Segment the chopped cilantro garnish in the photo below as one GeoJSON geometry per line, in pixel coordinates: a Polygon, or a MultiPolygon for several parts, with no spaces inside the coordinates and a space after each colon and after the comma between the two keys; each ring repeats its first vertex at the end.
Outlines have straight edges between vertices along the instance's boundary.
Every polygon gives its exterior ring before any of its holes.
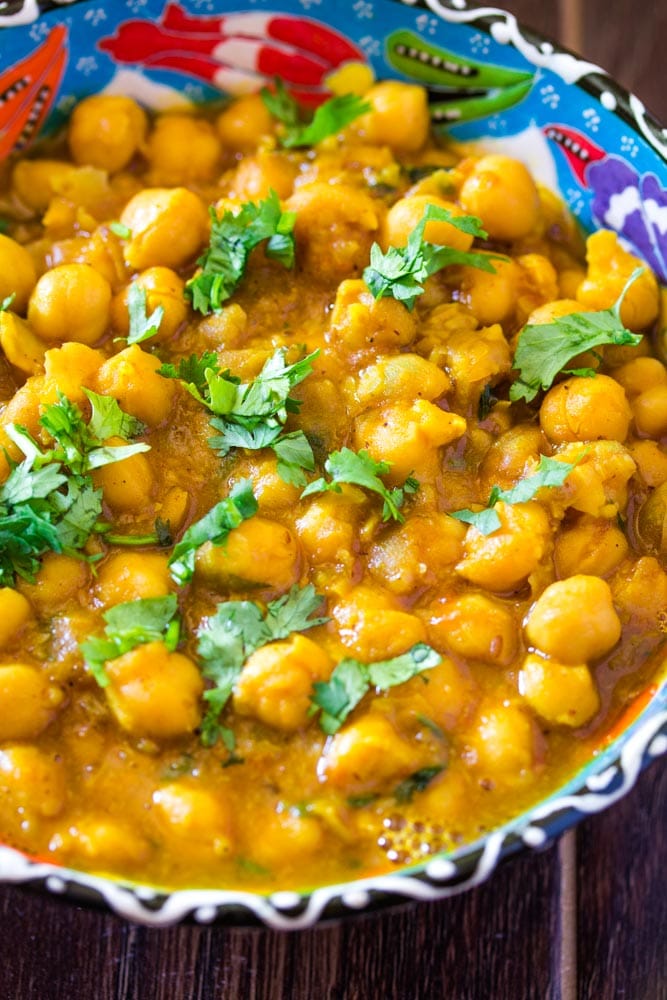
{"type": "Polygon", "coordinates": [[[102,614],[106,624],[104,637],[92,637],[79,645],[87,666],[100,686],[105,687],[110,683],[104,667],[106,662],[118,657],[142,644],[162,640],[170,651],[175,650],[179,641],[180,625],[176,617],[177,599],[174,594],[162,597],[145,598],[116,605],[102,614]]]}
{"type": "Polygon", "coordinates": [[[509,504],[528,502],[544,487],[557,487],[563,484],[577,463],[568,463],[541,456],[539,464],[535,473],[522,479],[515,487],[506,491],[495,485],[492,489],[485,509],[476,512],[466,509],[451,512],[451,516],[461,521],[475,526],[480,533],[487,535],[491,534],[501,526],[501,519],[494,507],[500,501],[509,504]]]}
{"type": "Polygon", "coordinates": [[[372,687],[384,691],[401,684],[423,672],[436,666],[441,662],[441,655],[424,643],[418,643],[405,653],[389,660],[366,664],[351,658],[344,659],[337,665],[328,682],[315,682],[311,713],[321,712],[319,721],[324,733],[333,734],[342,726],[348,716],[372,687]]]}
{"type": "Polygon", "coordinates": [[[131,345],[144,342],[157,334],[164,315],[164,307],[159,304],[149,316],[147,312],[147,298],[145,289],[133,282],[129,287],[127,295],[127,302],[129,318],[129,330],[126,344],[131,345]]]}
{"type": "Polygon", "coordinates": [[[0,312],[6,311],[10,309],[16,297],[16,293],[12,292],[0,301],[0,312]]]}
{"type": "MultiPolygon", "coordinates": [[[[626,329],[621,321],[620,312],[624,298],[629,288],[642,272],[641,267],[633,272],[616,302],[611,308],[595,312],[573,313],[559,317],[550,323],[526,325],[520,333],[513,365],[520,375],[510,388],[510,399],[532,401],[541,389],[549,389],[556,377],[574,356],[602,345],[637,345],[643,337],[626,329]]],[[[582,370],[573,370],[569,373],[590,377],[595,375],[594,369],[587,368],[582,370]]]]}
{"type": "Polygon", "coordinates": [[[383,520],[393,519],[403,523],[404,518],[400,510],[407,494],[416,493],[419,482],[410,476],[401,487],[388,488],[379,477],[390,471],[392,465],[387,462],[377,462],[364,450],[356,452],[346,447],[339,451],[331,453],[323,466],[330,477],[329,481],[323,477],[309,483],[302,493],[302,497],[325,491],[341,492],[341,483],[357,485],[380,495],[383,500],[383,520]]]}
{"type": "Polygon", "coordinates": [[[457,216],[447,209],[434,205],[428,205],[421,220],[412,232],[405,247],[390,247],[385,254],[377,242],[371,247],[370,264],[363,272],[363,279],[375,298],[392,297],[404,303],[409,310],[413,309],[416,300],[424,291],[423,284],[430,276],[450,265],[468,265],[491,273],[495,271],[491,260],[504,258],[492,255],[462,251],[428,242],[423,239],[426,224],[430,221],[445,221],[461,231],[476,237],[485,238],[487,234],[481,227],[481,220],[471,216],[457,216]]]}
{"type": "Polygon", "coordinates": [[[266,199],[258,203],[245,202],[237,214],[226,210],[220,219],[214,207],[210,208],[211,232],[209,246],[197,263],[201,269],[187,282],[185,291],[195,309],[205,314],[220,311],[224,302],[230,298],[242,280],[251,251],[266,240],[265,254],[271,259],[277,261],[287,268],[293,267],[295,247],[293,233],[295,213],[282,211],[278,194],[272,190],[266,199]]]}
{"type": "Polygon", "coordinates": [[[204,693],[208,708],[201,729],[202,742],[210,747],[228,732],[219,722],[219,717],[229,698],[246,660],[255,650],[271,642],[287,638],[291,635],[324,623],[329,619],[310,617],[322,605],[322,599],[310,584],[301,589],[295,585],[288,594],[268,604],[264,613],[259,605],[249,601],[227,602],[220,604],[215,614],[200,631],[197,650],[202,663],[202,674],[215,685],[204,693]]]}
{"type": "Polygon", "coordinates": [[[256,513],[258,505],[252,490],[252,481],[244,480],[235,485],[228,497],[222,500],[185,531],[181,539],[175,546],[169,561],[171,576],[179,585],[183,585],[191,580],[194,574],[196,553],[200,546],[209,541],[214,545],[222,545],[232,530],[239,526],[243,521],[256,513]]]}
{"type": "Polygon", "coordinates": [[[94,414],[87,423],[78,407],[60,393],[57,403],[45,407],[40,423],[53,439],[53,447],[44,451],[24,428],[15,424],[6,425],[5,431],[26,457],[21,463],[14,464],[6,481],[0,488],[0,585],[13,585],[17,575],[32,582],[40,566],[42,556],[50,551],[74,554],[84,547],[91,533],[98,530],[98,520],[102,512],[102,491],[94,487],[90,474],[92,470],[148,450],[149,445],[142,443],[112,447],[103,444],[104,438],[116,434],[119,428],[129,432],[142,427],[121,410],[116,401],[89,392],[94,414]]]}
{"type": "Polygon", "coordinates": [[[221,372],[215,354],[207,353],[199,360],[193,355],[177,367],[165,364],[158,372],[165,377],[181,379],[192,396],[214,414],[210,427],[221,433],[210,439],[209,444],[223,457],[233,448],[256,450],[268,447],[274,451],[278,461],[278,473],[284,480],[298,486],[306,485],[303,470],[314,470],[314,459],[311,447],[303,431],[285,432],[284,426],[290,413],[298,413],[300,403],[290,396],[290,391],[311,373],[313,360],[318,356],[318,350],[290,365],[285,363],[286,348],[279,348],[268,358],[259,374],[251,382],[243,383],[228,371],[221,372]]]}
{"type": "Polygon", "coordinates": [[[315,145],[330,135],[335,135],[357,118],[371,110],[371,105],[355,94],[349,94],[332,97],[319,106],[309,122],[303,121],[303,113],[299,103],[286,91],[282,80],[275,78],[275,93],[264,87],[261,92],[261,97],[270,113],[284,126],[277,139],[284,148],[306,147],[315,145]]]}

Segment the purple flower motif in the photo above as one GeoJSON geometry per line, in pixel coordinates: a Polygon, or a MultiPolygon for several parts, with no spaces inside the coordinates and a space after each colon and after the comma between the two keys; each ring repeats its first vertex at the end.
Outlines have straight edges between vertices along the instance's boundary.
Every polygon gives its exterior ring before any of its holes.
{"type": "Polygon", "coordinates": [[[593,217],[601,226],[615,231],[637,251],[651,267],[661,281],[667,282],[667,192],[654,174],[641,175],[626,162],[616,156],[610,156],[590,165],[587,171],[586,179],[594,195],[592,206],[593,217]]]}

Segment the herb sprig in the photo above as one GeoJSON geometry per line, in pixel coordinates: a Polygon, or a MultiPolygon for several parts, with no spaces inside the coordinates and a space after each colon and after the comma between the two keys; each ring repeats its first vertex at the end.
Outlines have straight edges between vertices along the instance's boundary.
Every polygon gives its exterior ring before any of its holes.
{"type": "Polygon", "coordinates": [[[338,731],[349,715],[371,688],[384,691],[401,684],[429,669],[436,667],[441,661],[441,655],[425,643],[418,643],[405,653],[388,660],[365,664],[353,658],[347,658],[339,662],[328,681],[314,683],[311,714],[320,713],[319,722],[323,731],[330,735],[338,731]]]}
{"type": "Polygon", "coordinates": [[[259,374],[251,382],[243,383],[228,371],[221,371],[214,353],[204,353],[199,359],[194,355],[177,365],[163,365],[159,372],[164,377],[180,379],[189,393],[212,413],[211,427],[220,433],[210,439],[209,444],[221,456],[226,456],[233,447],[254,450],[270,447],[276,456],[278,473],[284,481],[297,486],[305,486],[306,480],[303,470],[312,471],[315,467],[312,449],[303,431],[285,432],[284,427],[290,413],[299,413],[299,401],[290,396],[290,391],[311,373],[313,362],[320,352],[315,351],[291,365],[286,363],[286,348],[279,348],[268,358],[259,374]]]}
{"type": "Polygon", "coordinates": [[[429,221],[441,221],[449,223],[458,230],[478,238],[486,238],[487,234],[482,227],[481,220],[473,216],[458,216],[446,209],[432,204],[427,206],[421,220],[411,233],[405,247],[390,247],[385,254],[377,242],[372,245],[370,253],[370,265],[363,271],[363,279],[375,298],[392,297],[401,302],[411,311],[414,307],[416,299],[424,293],[424,283],[430,276],[450,265],[467,265],[494,274],[493,259],[504,260],[505,258],[495,255],[461,251],[448,246],[439,245],[424,240],[425,227],[429,221]]]}
{"type": "Polygon", "coordinates": [[[142,644],[162,640],[169,651],[174,651],[178,645],[180,633],[180,625],[177,615],[177,597],[173,595],[141,599],[116,605],[106,611],[102,616],[107,624],[104,631],[105,637],[92,637],[79,645],[86,665],[101,688],[109,685],[110,681],[105,669],[105,664],[142,644]]]}
{"type": "Polygon", "coordinates": [[[303,121],[303,110],[296,100],[287,92],[282,81],[276,77],[274,92],[264,87],[261,92],[262,99],[269,112],[284,126],[278,137],[279,145],[289,149],[316,145],[329,135],[335,135],[357,118],[371,110],[371,105],[358,96],[353,94],[331,97],[316,109],[311,121],[307,122],[303,121]]]}
{"type": "Polygon", "coordinates": [[[509,504],[522,503],[533,499],[540,490],[546,487],[557,487],[563,484],[577,463],[567,463],[542,456],[535,472],[519,481],[515,487],[506,491],[497,486],[493,486],[485,509],[477,512],[467,509],[451,512],[450,516],[474,526],[482,535],[489,535],[501,527],[501,520],[494,506],[500,501],[509,504]]]}
{"type": "Polygon", "coordinates": [[[391,470],[391,462],[376,462],[364,449],[357,452],[345,447],[339,451],[332,452],[325,461],[324,468],[330,479],[322,477],[309,483],[302,493],[302,497],[325,491],[341,492],[341,483],[357,485],[377,494],[383,499],[383,520],[393,519],[402,523],[405,519],[400,510],[407,495],[415,493],[419,485],[417,480],[409,476],[401,487],[388,488],[380,477],[391,470]]]}
{"type": "Polygon", "coordinates": [[[277,192],[271,190],[268,197],[259,203],[245,202],[238,213],[226,210],[220,219],[214,206],[210,207],[211,231],[209,246],[197,262],[201,269],[186,283],[185,293],[192,303],[194,309],[204,314],[220,311],[224,302],[230,298],[239,286],[244,275],[250,254],[255,247],[264,242],[266,256],[289,269],[294,265],[295,245],[293,233],[296,213],[282,210],[277,192]]]}
{"type": "Polygon", "coordinates": [[[257,604],[251,601],[227,602],[220,604],[215,614],[200,631],[197,651],[202,663],[202,675],[214,684],[203,694],[208,706],[201,728],[201,740],[207,746],[213,746],[221,737],[229,749],[233,749],[229,731],[219,723],[219,717],[232,693],[234,685],[240,676],[245,662],[254,651],[267,644],[325,623],[328,619],[324,617],[312,617],[323,602],[311,584],[301,588],[295,585],[287,594],[267,605],[265,611],[257,604]]]}
{"type": "MultiPolygon", "coordinates": [[[[519,336],[513,364],[513,368],[519,372],[519,376],[510,389],[510,400],[515,401],[522,399],[528,402],[535,398],[539,391],[550,388],[556,377],[576,355],[604,345],[638,345],[642,337],[626,329],[622,323],[620,313],[623,301],[630,287],[643,271],[640,267],[633,272],[616,302],[611,308],[595,312],[574,313],[559,317],[549,324],[530,324],[524,327],[519,336]]],[[[571,373],[594,376],[595,372],[591,368],[571,373]]]]}

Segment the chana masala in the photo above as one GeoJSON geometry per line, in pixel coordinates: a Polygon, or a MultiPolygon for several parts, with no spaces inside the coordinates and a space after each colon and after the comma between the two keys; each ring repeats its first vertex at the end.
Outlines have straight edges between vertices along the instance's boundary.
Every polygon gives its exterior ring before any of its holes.
{"type": "Polygon", "coordinates": [[[92,96],[76,106],[65,134],[0,168],[0,393],[0,839],[25,852],[71,866],[164,887],[296,888],[394,869],[473,840],[555,790],[604,744],[619,719],[663,670],[667,607],[667,375],[660,289],[652,272],[605,230],[584,237],[558,198],[538,185],[519,160],[458,149],[431,135],[425,89],[387,81],[308,113],[277,83],[206,114],[164,113],[153,119],[125,96],[92,96]]]}

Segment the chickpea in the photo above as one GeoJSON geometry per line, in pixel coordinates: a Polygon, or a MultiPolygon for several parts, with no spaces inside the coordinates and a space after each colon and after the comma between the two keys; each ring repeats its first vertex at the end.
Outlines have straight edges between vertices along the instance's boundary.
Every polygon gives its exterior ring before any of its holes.
{"type": "Polygon", "coordinates": [[[267,725],[284,732],[296,732],[308,724],[314,682],[328,679],[334,666],[328,654],[312,640],[300,634],[295,634],[286,641],[269,643],[252,653],[246,662],[242,672],[234,687],[234,708],[240,715],[253,717],[267,725]]]}
{"type": "Polygon", "coordinates": [[[1,311],[0,316],[0,345],[8,362],[25,375],[35,375],[41,373],[44,369],[44,357],[46,350],[46,346],[43,340],[36,336],[27,322],[10,311],[1,311]]]}
{"type": "MultiPolygon", "coordinates": [[[[457,217],[465,214],[455,203],[434,195],[419,194],[403,197],[391,207],[384,221],[381,232],[381,241],[385,250],[390,246],[405,247],[412,232],[421,221],[429,205],[448,211],[452,216],[457,217]]],[[[449,222],[433,220],[427,223],[424,230],[424,239],[431,243],[448,246],[459,251],[468,251],[473,243],[473,236],[459,229],[449,222]]]]}
{"type": "Polygon", "coordinates": [[[636,429],[641,434],[656,438],[660,438],[667,434],[667,381],[664,385],[657,385],[642,392],[632,401],[632,412],[636,429]]]}
{"type": "Polygon", "coordinates": [[[380,224],[379,206],[373,198],[360,189],[342,184],[333,185],[320,182],[300,187],[285,203],[286,210],[297,212],[294,231],[300,265],[314,278],[339,281],[355,273],[360,273],[368,262],[371,244],[380,224]]]}
{"type": "Polygon", "coordinates": [[[632,401],[636,397],[648,390],[667,385],[667,369],[663,363],[656,358],[648,357],[638,357],[614,369],[613,377],[624,389],[628,398],[632,401]]]}
{"type": "MultiPolygon", "coordinates": [[[[95,486],[103,490],[104,500],[115,513],[139,512],[150,506],[152,498],[154,482],[151,464],[144,453],[137,453],[129,457],[94,470],[92,476],[95,486]]],[[[122,438],[109,438],[106,444],[111,447],[121,447],[127,444],[122,438]]]]}
{"type": "Polygon", "coordinates": [[[151,642],[137,647],[106,664],[106,671],[110,682],[104,690],[112,713],[121,727],[136,736],[145,736],[157,739],[170,739],[193,732],[201,720],[200,698],[204,685],[199,670],[189,658],[179,653],[169,652],[163,642],[151,642]]]}
{"type": "Polygon", "coordinates": [[[494,706],[482,706],[475,725],[467,740],[473,750],[474,767],[494,783],[513,783],[527,777],[539,762],[538,734],[534,723],[520,707],[511,704],[494,706]]]}
{"type": "Polygon", "coordinates": [[[589,721],[599,709],[600,699],[590,671],[586,664],[571,665],[545,659],[534,654],[527,654],[518,678],[519,692],[539,716],[550,724],[578,727],[589,721]]]}
{"type": "Polygon", "coordinates": [[[511,610],[496,600],[485,595],[472,593],[439,603],[428,623],[428,638],[455,653],[473,660],[506,666],[513,661],[517,648],[517,628],[511,610]]]}
{"type": "Polygon", "coordinates": [[[11,295],[15,295],[11,305],[12,310],[18,313],[24,313],[27,307],[30,296],[37,281],[37,275],[35,265],[32,257],[28,250],[9,236],[0,233],[0,302],[11,295]]]}
{"type": "Polygon", "coordinates": [[[613,378],[598,374],[595,378],[571,377],[550,389],[540,406],[540,424],[548,439],[557,444],[568,442],[601,439],[623,442],[627,436],[632,413],[623,389],[613,378]]]}
{"type": "Polygon", "coordinates": [[[425,87],[398,81],[383,81],[372,86],[364,95],[364,99],[370,103],[372,110],[355,121],[352,126],[352,132],[369,144],[388,146],[396,153],[414,153],[423,147],[427,140],[430,129],[430,118],[425,87]]]}
{"type": "Polygon", "coordinates": [[[486,383],[494,384],[511,371],[511,355],[509,345],[499,324],[495,324],[489,327],[473,331],[462,329],[451,334],[442,346],[446,368],[455,385],[455,405],[464,409],[477,405],[479,394],[486,383]]]}
{"type": "Polygon", "coordinates": [[[643,262],[622,248],[615,232],[600,230],[588,237],[587,244],[588,275],[578,288],[576,297],[587,310],[594,311],[608,309],[617,301],[632,273],[639,268],[643,268],[643,272],[628,289],[623,300],[620,313],[623,324],[631,330],[640,331],[650,326],[658,316],[659,306],[659,295],[657,282],[653,273],[643,262]]]}
{"type": "Polygon", "coordinates": [[[349,279],[340,283],[331,317],[331,333],[328,339],[337,344],[342,343],[349,351],[356,352],[368,349],[373,351],[396,350],[410,345],[415,338],[417,327],[415,318],[401,303],[392,298],[375,299],[361,279],[349,279]]]}
{"type": "Polygon", "coordinates": [[[50,159],[37,159],[31,160],[21,159],[13,166],[11,182],[13,192],[23,204],[36,213],[45,213],[53,197],[61,192],[64,184],[77,173],[77,167],[65,161],[50,159]]]}
{"type": "Polygon", "coordinates": [[[554,548],[554,560],[558,575],[562,578],[573,576],[578,572],[584,574],[605,577],[615,570],[629,552],[629,546],[625,535],[615,523],[608,519],[585,516],[571,527],[563,529],[556,536],[554,548]]]}
{"type": "Polygon", "coordinates": [[[396,598],[371,587],[361,585],[354,588],[332,608],[331,615],[338,625],[342,642],[349,649],[351,654],[366,662],[390,658],[405,652],[417,643],[425,641],[425,627],[419,618],[402,610],[396,598]]]}
{"type": "Polygon", "coordinates": [[[504,323],[512,317],[515,311],[519,280],[519,270],[516,263],[510,259],[496,259],[491,261],[494,272],[488,272],[472,266],[463,266],[458,270],[459,277],[456,290],[456,300],[466,305],[481,325],[486,326],[497,323],[504,323]]]}
{"type": "Polygon", "coordinates": [[[428,476],[438,462],[438,449],[462,436],[466,428],[466,420],[457,414],[445,411],[429,401],[418,399],[413,402],[402,401],[377,409],[370,410],[355,420],[354,435],[354,445],[357,450],[366,449],[375,461],[388,461],[392,466],[385,479],[392,484],[402,483],[414,472],[418,476],[428,476]]]}
{"type": "Polygon", "coordinates": [[[0,591],[0,649],[3,649],[11,644],[20,634],[25,625],[33,618],[33,612],[29,601],[19,592],[10,587],[2,587],[0,591]]]}
{"type": "Polygon", "coordinates": [[[87,398],[83,390],[84,388],[93,388],[98,371],[105,359],[102,353],[83,344],[72,341],[64,343],[61,347],[48,349],[44,356],[44,371],[47,385],[46,394],[53,397],[54,402],[59,391],[77,405],[87,404],[87,398]]]}
{"type": "MultiPolygon", "coordinates": [[[[446,732],[454,733],[465,723],[469,722],[480,700],[480,690],[467,668],[455,663],[449,656],[444,655],[440,663],[425,675],[413,678],[396,690],[396,694],[400,691],[412,703],[419,714],[430,719],[446,732]],[[424,676],[429,683],[424,683],[424,676]]],[[[429,641],[438,646],[438,635],[429,634],[429,641]]]]}
{"type": "Polygon", "coordinates": [[[222,797],[188,783],[181,781],[170,783],[159,788],[152,794],[152,801],[163,824],[167,836],[182,838],[189,846],[195,844],[198,850],[209,847],[216,856],[224,856],[230,852],[232,845],[232,825],[229,807],[222,797]]]}
{"type": "Polygon", "coordinates": [[[124,257],[129,266],[138,271],[160,266],[176,269],[188,263],[207,241],[209,232],[209,219],[205,206],[198,196],[184,187],[169,188],[147,188],[134,195],[122,210],[120,222],[132,232],[124,248],[124,257]]]}
{"type": "Polygon", "coordinates": [[[63,607],[87,586],[90,576],[90,569],[88,564],[82,560],[68,555],[53,553],[48,553],[43,557],[41,566],[35,577],[34,584],[21,580],[18,585],[20,590],[35,607],[38,612],[53,612],[55,608],[63,607]]]}
{"type": "Polygon", "coordinates": [[[391,790],[420,767],[419,750],[400,735],[390,721],[379,713],[369,712],[334,735],[321,758],[318,770],[321,778],[334,786],[345,790],[347,795],[391,790]]]}
{"type": "Polygon", "coordinates": [[[17,745],[4,747],[0,752],[0,812],[8,809],[18,814],[23,824],[32,822],[36,818],[53,818],[61,812],[66,802],[66,791],[64,767],[59,759],[30,745],[17,745]]]}
{"type": "Polygon", "coordinates": [[[198,576],[214,587],[233,588],[238,580],[285,592],[297,580],[299,552],[297,542],[290,529],[275,521],[259,516],[255,516],[241,524],[231,532],[224,545],[217,546],[207,541],[199,550],[196,557],[196,571],[198,576]]]}
{"type": "Polygon", "coordinates": [[[86,98],[78,103],[71,116],[68,133],[68,143],[73,160],[78,164],[87,164],[113,173],[124,168],[143,146],[147,129],[147,116],[136,102],[129,98],[117,95],[96,95],[86,98]]]}
{"type": "Polygon", "coordinates": [[[99,340],[108,328],[111,297],[111,289],[107,280],[89,265],[74,263],[56,266],[42,275],[31,294],[28,306],[28,320],[35,334],[43,340],[60,342],[75,341],[89,345],[99,340]]]}
{"type": "Polygon", "coordinates": [[[613,518],[626,508],[628,500],[628,484],[636,469],[635,463],[627,448],[615,441],[593,441],[587,443],[583,452],[580,444],[567,444],[559,447],[556,457],[561,461],[577,464],[553,498],[554,502],[558,499],[565,505],[597,517],[613,518]]]}
{"type": "Polygon", "coordinates": [[[64,699],[64,694],[61,689],[51,684],[45,674],[30,665],[20,663],[0,664],[0,704],[11,707],[11,711],[4,711],[0,719],[0,741],[30,739],[36,737],[51,723],[64,699]]]}
{"type": "Polygon", "coordinates": [[[536,226],[539,220],[540,204],[537,188],[529,172],[521,162],[502,155],[492,154],[480,157],[462,184],[459,194],[459,202],[464,212],[480,218],[491,239],[507,241],[520,239],[528,235],[536,226]]]}
{"type": "Polygon", "coordinates": [[[310,815],[303,815],[298,808],[280,808],[272,812],[265,811],[253,817],[245,834],[247,845],[245,854],[253,859],[255,863],[270,871],[289,861],[295,866],[300,867],[304,859],[323,851],[324,834],[321,822],[317,817],[310,815]],[[259,828],[263,832],[261,837],[256,836],[259,828]]]}
{"type": "Polygon", "coordinates": [[[493,442],[485,454],[480,467],[480,475],[488,493],[495,484],[505,490],[512,487],[527,474],[527,470],[532,468],[537,464],[539,457],[546,449],[546,441],[541,431],[536,426],[525,424],[518,424],[508,430],[493,442]]]}
{"type": "MultiPolygon", "coordinates": [[[[146,297],[146,314],[150,315],[158,308],[163,308],[163,314],[158,331],[152,339],[152,343],[163,342],[171,338],[185,321],[188,311],[184,295],[184,282],[172,269],[164,267],[152,267],[140,273],[135,280],[134,284],[145,291],[146,297]]],[[[129,331],[128,293],[131,286],[127,286],[114,297],[111,306],[111,321],[113,328],[125,337],[129,331]]]]}
{"type": "Polygon", "coordinates": [[[98,600],[106,607],[121,603],[142,599],[165,596],[171,591],[171,584],[167,555],[153,552],[126,552],[122,551],[111,554],[100,564],[95,585],[95,593],[98,600]]]}
{"type": "Polygon", "coordinates": [[[659,556],[667,553],[667,483],[664,483],[651,492],[638,510],[636,518],[636,532],[642,547],[645,551],[659,556]]]}
{"type": "Polygon", "coordinates": [[[150,426],[156,426],[162,423],[170,413],[176,389],[172,381],[156,374],[161,364],[158,358],[142,350],[139,345],[134,344],[108,359],[100,368],[97,374],[95,389],[101,394],[111,396],[117,400],[123,410],[150,426]]]}
{"type": "Polygon", "coordinates": [[[358,523],[364,503],[364,498],[353,493],[344,492],[340,494],[331,493],[310,498],[304,511],[296,520],[295,526],[299,540],[309,559],[317,564],[330,562],[347,563],[355,546],[355,538],[358,523]]]}
{"type": "Polygon", "coordinates": [[[368,557],[368,566],[371,573],[382,585],[395,594],[408,595],[423,586],[430,586],[445,577],[462,555],[465,528],[463,524],[444,514],[435,513],[428,516],[412,516],[402,525],[390,530],[371,546],[368,557]]]}
{"type": "Polygon", "coordinates": [[[258,502],[261,513],[283,510],[291,508],[298,502],[300,495],[300,489],[284,480],[279,474],[277,460],[271,456],[250,462],[247,475],[252,479],[254,494],[258,502]]]}
{"type": "Polygon", "coordinates": [[[110,819],[105,815],[89,813],[81,817],[63,833],[56,833],[52,838],[48,848],[58,855],[81,857],[87,859],[88,863],[104,869],[115,866],[133,869],[145,863],[150,855],[151,849],[147,841],[128,823],[110,819]]]}
{"type": "Polygon", "coordinates": [[[639,473],[646,484],[651,487],[661,486],[667,479],[667,453],[658,442],[649,440],[642,440],[630,443],[628,450],[636,463],[639,473]]]}
{"type": "Polygon", "coordinates": [[[665,633],[665,610],[667,606],[667,574],[654,556],[643,556],[629,567],[621,567],[610,583],[612,588],[614,603],[623,621],[628,621],[639,630],[646,630],[655,635],[665,633]]]}
{"type": "Polygon", "coordinates": [[[357,402],[364,407],[389,403],[397,399],[413,400],[417,398],[422,398],[430,401],[440,398],[451,388],[451,383],[447,375],[436,365],[415,354],[405,353],[396,356],[382,357],[373,364],[360,372],[355,389],[355,397],[357,402]]]}
{"type": "Polygon", "coordinates": [[[257,148],[263,138],[272,135],[275,130],[275,120],[264,103],[259,93],[242,96],[230,102],[217,117],[216,126],[219,137],[226,148],[233,151],[249,152],[257,148]]]}
{"type": "Polygon", "coordinates": [[[204,119],[181,113],[166,113],[158,117],[146,143],[146,155],[150,164],[148,179],[150,184],[167,186],[186,185],[192,183],[212,181],[218,171],[221,152],[221,145],[214,127],[204,119]]]}
{"type": "Polygon", "coordinates": [[[252,157],[245,157],[237,166],[231,184],[231,195],[242,201],[257,201],[267,198],[274,190],[282,200],[293,194],[295,180],[298,172],[296,165],[286,160],[283,155],[267,151],[263,151],[252,157]]]}
{"type": "Polygon", "coordinates": [[[509,504],[500,501],[495,507],[501,521],[501,526],[491,534],[485,535],[472,525],[468,527],[464,543],[464,557],[455,568],[459,574],[478,586],[497,592],[505,592],[517,588],[534,572],[547,550],[551,535],[548,517],[544,509],[536,502],[509,504]]]}
{"type": "Polygon", "coordinates": [[[621,636],[621,623],[613,605],[610,585],[598,577],[580,574],[552,583],[546,588],[530,610],[525,621],[525,630],[528,641],[543,653],[564,663],[581,664],[601,657],[610,651],[621,636]]]}

